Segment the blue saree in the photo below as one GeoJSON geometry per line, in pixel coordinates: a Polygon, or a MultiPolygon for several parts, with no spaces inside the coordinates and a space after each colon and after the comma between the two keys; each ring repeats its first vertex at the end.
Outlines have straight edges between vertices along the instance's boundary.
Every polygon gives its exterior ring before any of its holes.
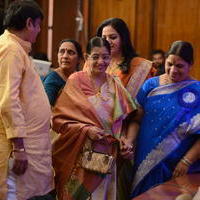
{"type": "Polygon", "coordinates": [[[62,88],[64,88],[66,82],[61,78],[57,72],[53,71],[51,72],[47,75],[43,81],[43,84],[51,106],[54,106],[55,103],[60,91],[61,91],[62,88]]]}
{"type": "Polygon", "coordinates": [[[172,176],[175,167],[181,159],[199,137],[200,129],[200,82],[192,80],[160,86],[159,83],[159,77],[155,77],[148,80],[144,83],[137,96],[137,100],[144,110],[144,115],[141,124],[141,126],[137,141],[134,169],[134,176],[132,186],[132,192],[131,197],[134,197],[159,184],[169,180],[172,176]]]}

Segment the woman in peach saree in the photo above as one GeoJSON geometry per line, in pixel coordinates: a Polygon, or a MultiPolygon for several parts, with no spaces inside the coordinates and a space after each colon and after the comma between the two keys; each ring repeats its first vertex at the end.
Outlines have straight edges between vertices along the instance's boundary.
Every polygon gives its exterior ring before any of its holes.
{"type": "Polygon", "coordinates": [[[122,128],[123,121],[131,114],[134,115],[136,108],[135,104],[125,88],[118,79],[105,73],[107,67],[110,61],[110,48],[109,44],[105,39],[98,37],[94,37],[89,42],[87,48],[87,54],[86,58],[88,67],[86,71],[82,71],[75,73],[69,77],[68,82],[56,103],[53,114],[53,129],[59,134],[53,145],[53,163],[56,175],[56,188],[59,200],[84,200],[88,199],[97,200],[116,200],[119,196],[117,188],[117,180],[119,172],[119,159],[128,160],[133,157],[133,143],[135,139],[138,126],[137,122],[133,121],[128,123],[129,125],[125,132],[122,128]],[[111,169],[111,174],[103,174],[84,169],[81,164],[83,153],[87,148],[103,153],[112,155],[117,160],[111,169]]]}

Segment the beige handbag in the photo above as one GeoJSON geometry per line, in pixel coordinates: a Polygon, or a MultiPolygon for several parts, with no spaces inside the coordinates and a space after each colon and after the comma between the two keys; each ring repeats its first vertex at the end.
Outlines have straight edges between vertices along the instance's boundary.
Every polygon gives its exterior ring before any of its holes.
{"type": "Polygon", "coordinates": [[[92,151],[88,150],[86,150],[83,154],[81,164],[81,166],[85,169],[95,172],[103,174],[106,174],[111,173],[111,170],[114,164],[115,160],[115,158],[113,156],[106,154],[92,151]]]}

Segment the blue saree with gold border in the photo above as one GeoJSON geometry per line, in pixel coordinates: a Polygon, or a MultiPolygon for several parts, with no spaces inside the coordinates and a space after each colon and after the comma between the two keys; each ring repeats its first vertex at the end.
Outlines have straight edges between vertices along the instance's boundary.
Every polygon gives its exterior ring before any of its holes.
{"type": "MultiPolygon", "coordinates": [[[[167,181],[172,178],[173,171],[177,164],[185,154],[199,138],[200,128],[200,82],[192,80],[160,86],[159,83],[159,77],[155,77],[146,81],[141,88],[137,96],[137,100],[145,112],[141,124],[141,126],[137,141],[134,169],[134,174],[132,186],[132,192],[131,197],[134,197],[159,184],[167,181]]],[[[200,166],[198,163],[196,170],[199,170],[200,166]]]]}

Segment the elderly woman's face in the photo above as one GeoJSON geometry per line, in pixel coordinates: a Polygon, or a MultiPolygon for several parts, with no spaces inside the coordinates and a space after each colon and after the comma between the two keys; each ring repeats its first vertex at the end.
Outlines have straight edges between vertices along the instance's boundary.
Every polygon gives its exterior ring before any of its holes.
{"type": "Polygon", "coordinates": [[[75,70],[77,65],[78,65],[80,60],[79,61],[79,57],[76,49],[73,43],[69,42],[63,42],[59,48],[58,53],[58,61],[59,67],[65,68],[71,70],[69,71],[74,70],[75,70]]]}
{"type": "Polygon", "coordinates": [[[184,60],[180,57],[175,55],[169,55],[166,60],[165,65],[165,70],[168,75],[169,79],[173,82],[177,82],[187,80],[189,77],[189,72],[191,68],[191,65],[184,60]]]}
{"type": "Polygon", "coordinates": [[[105,47],[94,47],[89,55],[88,54],[87,61],[89,66],[91,70],[91,73],[94,74],[105,73],[105,72],[107,68],[110,63],[110,59],[111,59],[108,49],[105,47]]]}

